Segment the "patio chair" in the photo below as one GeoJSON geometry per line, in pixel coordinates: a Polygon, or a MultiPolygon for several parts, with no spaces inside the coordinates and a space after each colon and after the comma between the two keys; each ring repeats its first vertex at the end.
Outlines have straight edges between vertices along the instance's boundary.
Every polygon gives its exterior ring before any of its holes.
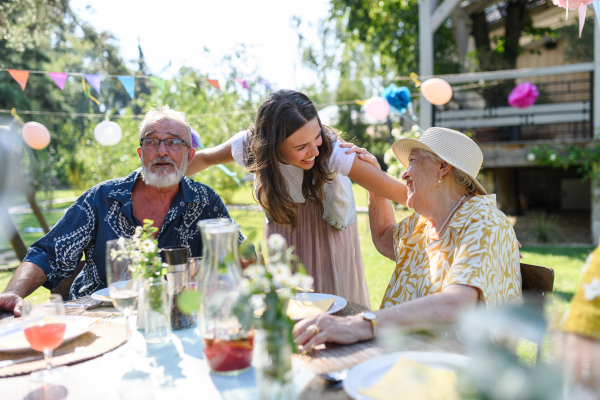
{"type": "Polygon", "coordinates": [[[72,285],[75,279],[80,272],[83,268],[85,264],[85,260],[81,260],[78,264],[73,274],[66,278],[50,292],[53,294],[60,294],[65,302],[69,299],[69,292],[72,285]]]}
{"type": "MultiPolygon", "coordinates": [[[[544,307],[547,296],[552,294],[554,279],[554,270],[550,268],[526,264],[521,263],[520,267],[522,279],[522,293],[524,306],[528,307],[543,316],[544,307]]],[[[536,360],[537,363],[541,360],[542,346],[542,341],[543,337],[540,337],[538,343],[538,350],[536,360]]]]}

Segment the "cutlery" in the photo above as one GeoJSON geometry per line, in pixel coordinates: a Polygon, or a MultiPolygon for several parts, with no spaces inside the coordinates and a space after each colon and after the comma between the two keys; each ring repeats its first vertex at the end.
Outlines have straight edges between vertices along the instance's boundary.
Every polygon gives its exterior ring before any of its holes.
{"type": "MultiPolygon", "coordinates": [[[[39,354],[37,355],[30,356],[12,360],[6,360],[0,361],[0,368],[6,367],[14,365],[44,359],[44,354],[39,354]]],[[[69,353],[73,351],[78,352],[85,348],[83,347],[78,347],[74,349],[63,350],[55,353],[54,356],[58,356],[63,355],[69,353]]]]}

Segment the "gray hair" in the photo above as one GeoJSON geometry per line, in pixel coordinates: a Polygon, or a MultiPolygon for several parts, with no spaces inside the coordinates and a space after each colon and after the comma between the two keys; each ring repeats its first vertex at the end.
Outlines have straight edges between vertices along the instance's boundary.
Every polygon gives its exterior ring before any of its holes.
{"type": "MultiPolygon", "coordinates": [[[[479,192],[479,188],[475,183],[474,179],[464,172],[453,166],[451,172],[452,176],[459,185],[464,186],[467,190],[469,194],[473,193],[476,194],[479,192]]],[[[434,153],[428,150],[422,149],[412,149],[411,152],[419,156],[423,156],[427,157],[436,163],[446,162],[434,153]]]]}
{"type": "Polygon", "coordinates": [[[180,122],[186,126],[187,128],[189,144],[191,145],[192,138],[191,135],[191,127],[186,117],[184,112],[177,111],[172,109],[167,105],[162,105],[151,109],[146,113],[139,126],[139,135],[140,139],[147,125],[165,119],[171,119],[180,122]]]}

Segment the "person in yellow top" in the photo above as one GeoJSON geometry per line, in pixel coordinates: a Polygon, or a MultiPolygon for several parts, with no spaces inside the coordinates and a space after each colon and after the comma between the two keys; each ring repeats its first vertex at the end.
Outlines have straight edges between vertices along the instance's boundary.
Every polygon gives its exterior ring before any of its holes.
{"type": "Polygon", "coordinates": [[[455,322],[460,314],[480,303],[489,308],[507,306],[521,301],[521,280],[518,244],[514,231],[507,218],[496,206],[495,197],[487,194],[476,178],[483,161],[483,156],[477,144],[462,133],[444,128],[430,128],[417,140],[405,138],[396,141],[393,146],[394,154],[407,169],[402,177],[406,182],[408,190],[407,206],[414,209],[416,213],[397,224],[389,201],[369,192],[369,215],[373,241],[379,252],[397,263],[386,291],[379,311],[343,318],[323,314],[300,321],[294,328],[295,341],[306,348],[326,342],[351,343],[372,338],[376,335],[378,326],[393,325],[412,325],[455,322]]]}

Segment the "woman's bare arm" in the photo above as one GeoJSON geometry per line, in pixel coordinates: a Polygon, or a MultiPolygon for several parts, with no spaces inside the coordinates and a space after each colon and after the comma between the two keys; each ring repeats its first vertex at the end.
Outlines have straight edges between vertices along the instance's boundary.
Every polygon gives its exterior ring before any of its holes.
{"type": "Polygon", "coordinates": [[[394,261],[395,261],[393,242],[393,233],[396,223],[394,214],[389,200],[369,192],[369,220],[373,243],[379,252],[384,256],[394,261]]]}
{"type": "Polygon", "coordinates": [[[356,155],[349,174],[349,178],[367,190],[376,194],[406,206],[407,198],[407,189],[404,183],[382,171],[370,162],[356,155]]]}
{"type": "Polygon", "coordinates": [[[232,138],[226,142],[213,148],[209,148],[197,151],[194,157],[188,167],[186,173],[187,177],[193,175],[211,166],[221,164],[229,164],[235,162],[232,153],[232,138]]]}

